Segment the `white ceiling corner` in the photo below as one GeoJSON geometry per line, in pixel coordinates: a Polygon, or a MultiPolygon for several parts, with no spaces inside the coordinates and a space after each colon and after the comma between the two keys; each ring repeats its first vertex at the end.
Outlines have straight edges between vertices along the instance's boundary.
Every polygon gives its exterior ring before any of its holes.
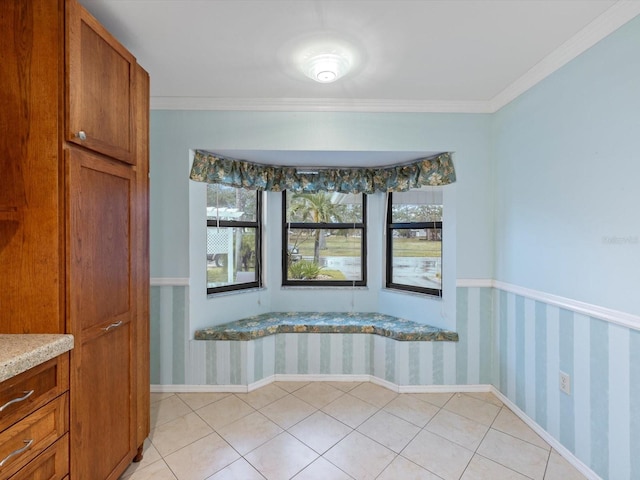
{"type": "Polygon", "coordinates": [[[80,0],[135,56],[151,75],[151,109],[273,111],[438,112],[475,113],[495,112],[640,13],[640,0],[401,0],[162,0],[80,0]],[[318,85],[297,70],[291,55],[302,42],[327,36],[346,40],[360,50],[361,62],[356,70],[334,84],[318,85]]]}
{"type": "Polygon", "coordinates": [[[507,87],[490,101],[490,113],[496,112],[526,91],[603,39],[626,23],[640,14],[640,1],[634,0],[623,0],[616,3],[584,28],[531,68],[521,77],[507,87]]]}

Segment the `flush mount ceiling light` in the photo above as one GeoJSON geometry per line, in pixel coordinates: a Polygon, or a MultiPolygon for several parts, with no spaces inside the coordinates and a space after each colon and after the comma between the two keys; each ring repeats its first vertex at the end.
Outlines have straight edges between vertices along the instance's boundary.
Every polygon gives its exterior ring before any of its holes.
{"type": "Polygon", "coordinates": [[[330,31],[322,31],[290,39],[278,50],[278,58],[283,70],[292,78],[305,81],[309,78],[319,83],[326,84],[335,82],[348,75],[355,77],[362,71],[366,57],[363,49],[358,42],[344,36],[344,34],[330,31]]]}
{"type": "Polygon", "coordinates": [[[310,78],[320,83],[330,83],[337,80],[349,72],[351,65],[350,57],[334,52],[332,53],[324,53],[316,54],[305,59],[303,66],[304,73],[310,78]]]}

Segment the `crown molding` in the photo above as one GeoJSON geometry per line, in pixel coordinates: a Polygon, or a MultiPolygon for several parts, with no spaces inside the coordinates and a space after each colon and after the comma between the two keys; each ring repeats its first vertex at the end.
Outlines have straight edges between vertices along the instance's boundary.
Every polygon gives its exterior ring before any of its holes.
{"type": "Polygon", "coordinates": [[[231,98],[209,97],[173,97],[151,96],[151,110],[248,111],[283,112],[346,112],[381,113],[494,113],[500,109],[632,19],[640,14],[640,0],[620,0],[601,15],[490,100],[466,101],[357,99],[328,98],[322,99],[290,98],[231,98]]]}
{"type": "Polygon", "coordinates": [[[489,101],[491,113],[496,112],[560,68],[640,14],[640,0],[619,0],[602,14],[546,57],[539,62],[518,79],[489,101]]]}
{"type": "Polygon", "coordinates": [[[151,110],[196,110],[219,111],[256,111],[279,112],[353,112],[376,113],[490,113],[491,106],[489,102],[483,101],[451,101],[348,99],[329,98],[323,99],[289,98],[280,99],[276,98],[230,98],[208,97],[161,97],[153,96],[151,100],[151,110]]]}

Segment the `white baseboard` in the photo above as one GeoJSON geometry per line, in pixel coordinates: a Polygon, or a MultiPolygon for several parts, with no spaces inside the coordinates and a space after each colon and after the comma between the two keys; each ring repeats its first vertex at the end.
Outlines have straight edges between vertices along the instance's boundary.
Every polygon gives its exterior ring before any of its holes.
{"type": "Polygon", "coordinates": [[[247,385],[151,385],[151,393],[247,393],[275,382],[365,382],[369,382],[386,388],[396,393],[450,393],[487,392],[491,391],[491,385],[399,385],[371,375],[355,375],[341,374],[337,375],[325,374],[314,374],[310,375],[298,374],[275,374],[247,385]]]}
{"type": "Polygon", "coordinates": [[[367,382],[371,381],[371,375],[360,375],[338,374],[276,374],[274,377],[276,382],[367,382]]]}
{"type": "Polygon", "coordinates": [[[522,420],[577,470],[589,480],[601,480],[603,479],[594,472],[574,455],[556,439],[552,436],[525,413],[508,398],[503,394],[493,385],[489,385],[489,391],[497,397],[512,411],[522,420]]]}
{"type": "Polygon", "coordinates": [[[323,375],[275,374],[248,385],[151,385],[151,393],[247,393],[275,382],[370,382],[388,389],[397,393],[454,393],[491,392],[497,397],[511,410],[566,460],[589,480],[603,480],[598,475],[576,457],[558,441],[526,414],[494,386],[487,384],[465,385],[399,385],[371,375],[323,375]]]}
{"type": "Polygon", "coordinates": [[[256,390],[272,383],[277,380],[275,375],[272,375],[256,382],[252,383],[247,386],[247,391],[250,392],[254,390],[256,390]]]}
{"type": "Polygon", "coordinates": [[[402,385],[397,388],[399,388],[398,392],[402,393],[462,393],[487,392],[491,392],[491,386],[486,384],[479,384],[477,385],[402,385]]]}
{"type": "Polygon", "coordinates": [[[151,384],[151,393],[247,393],[248,387],[244,385],[158,385],[151,384]]]}

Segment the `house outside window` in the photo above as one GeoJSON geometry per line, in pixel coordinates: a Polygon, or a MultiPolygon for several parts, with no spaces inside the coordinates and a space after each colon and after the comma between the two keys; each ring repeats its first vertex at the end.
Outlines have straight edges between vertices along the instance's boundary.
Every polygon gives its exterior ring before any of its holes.
{"type": "Polygon", "coordinates": [[[258,287],[261,285],[261,235],[262,195],[257,191],[219,185],[207,185],[207,294],[258,287]]]}
{"type": "Polygon", "coordinates": [[[299,193],[284,191],[283,195],[282,276],[284,285],[331,286],[366,286],[366,196],[362,194],[345,194],[333,192],[299,193]]]}
{"type": "Polygon", "coordinates": [[[388,194],[386,236],[386,288],[396,289],[438,296],[442,296],[442,220],[443,206],[441,189],[432,187],[423,189],[388,194]]]}

